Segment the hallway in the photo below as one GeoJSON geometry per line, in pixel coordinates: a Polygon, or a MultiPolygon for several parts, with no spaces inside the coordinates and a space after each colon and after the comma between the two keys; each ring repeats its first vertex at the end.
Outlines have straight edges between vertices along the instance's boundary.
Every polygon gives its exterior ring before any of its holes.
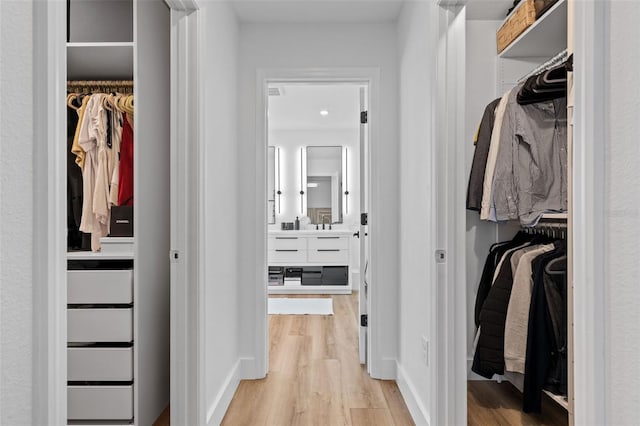
{"type": "Polygon", "coordinates": [[[241,382],[222,424],[227,425],[368,425],[402,426],[414,424],[395,382],[376,380],[370,378],[358,359],[357,314],[357,293],[350,295],[333,295],[334,316],[304,316],[282,315],[269,317],[270,367],[268,377],[262,380],[246,380],[241,382]]]}

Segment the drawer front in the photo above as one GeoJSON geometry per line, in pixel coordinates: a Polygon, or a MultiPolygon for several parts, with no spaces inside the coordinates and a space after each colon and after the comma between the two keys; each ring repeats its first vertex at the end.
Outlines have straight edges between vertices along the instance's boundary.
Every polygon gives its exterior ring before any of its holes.
{"type": "Polygon", "coordinates": [[[69,420],[128,420],[133,418],[133,388],[130,384],[129,386],[68,386],[68,413],[67,415],[69,420]]]}
{"type": "Polygon", "coordinates": [[[68,285],[67,294],[67,303],[72,304],[129,304],[133,302],[133,270],[73,270],[67,272],[68,285]]]}
{"type": "Polygon", "coordinates": [[[307,237],[289,236],[277,236],[275,237],[269,237],[268,242],[268,249],[271,250],[288,249],[292,249],[305,250],[307,247],[307,237]]]}
{"type": "Polygon", "coordinates": [[[129,342],[133,341],[132,312],[131,308],[123,309],[67,309],[67,342],[129,342]]]}
{"type": "Polygon", "coordinates": [[[310,237],[308,241],[309,249],[335,249],[348,250],[350,241],[349,237],[316,236],[318,237],[310,237]]]}
{"type": "Polygon", "coordinates": [[[308,261],[315,263],[337,263],[341,264],[348,265],[349,261],[349,250],[329,249],[314,249],[308,251],[308,261]]]}
{"type": "Polygon", "coordinates": [[[68,381],[133,381],[133,348],[68,348],[68,381]]]}
{"type": "Polygon", "coordinates": [[[303,263],[307,261],[307,250],[293,249],[280,249],[276,250],[270,250],[268,253],[268,263],[286,263],[292,265],[303,263]]]}

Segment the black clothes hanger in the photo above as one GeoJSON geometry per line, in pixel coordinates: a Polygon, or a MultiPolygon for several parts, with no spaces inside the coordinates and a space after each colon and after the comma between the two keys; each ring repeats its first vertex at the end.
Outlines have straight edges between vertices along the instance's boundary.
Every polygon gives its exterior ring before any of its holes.
{"type": "Polygon", "coordinates": [[[549,261],[545,267],[545,272],[550,275],[567,275],[567,258],[566,254],[561,256],[553,259],[549,261]],[[554,267],[559,267],[555,269],[554,267]]]}

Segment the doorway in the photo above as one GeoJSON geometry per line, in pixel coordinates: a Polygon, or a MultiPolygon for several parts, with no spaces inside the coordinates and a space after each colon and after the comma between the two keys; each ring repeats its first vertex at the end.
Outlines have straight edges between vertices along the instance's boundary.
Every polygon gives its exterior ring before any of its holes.
{"type": "MultiPolygon", "coordinates": [[[[368,141],[366,116],[369,86],[366,81],[268,81],[266,87],[266,133],[267,157],[266,172],[267,249],[266,261],[268,270],[267,289],[268,296],[266,320],[269,324],[268,346],[272,356],[281,352],[276,348],[279,332],[274,330],[281,321],[278,315],[297,314],[333,315],[332,322],[347,321],[337,327],[354,335],[346,338],[356,343],[352,348],[361,364],[367,364],[367,312],[366,269],[360,266],[368,264],[368,232],[361,222],[361,213],[367,213],[368,187],[368,141]],[[341,316],[345,309],[354,315],[341,316]]],[[[272,359],[269,371],[275,366],[272,359]]],[[[303,315],[299,320],[306,321],[303,315]]]]}

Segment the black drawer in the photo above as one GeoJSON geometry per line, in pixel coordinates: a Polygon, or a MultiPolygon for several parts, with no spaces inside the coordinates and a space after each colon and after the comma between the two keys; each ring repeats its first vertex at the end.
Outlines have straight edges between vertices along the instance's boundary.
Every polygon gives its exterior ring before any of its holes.
{"type": "Polygon", "coordinates": [[[324,266],[322,273],[322,285],[348,285],[348,266],[324,266]]]}
{"type": "Polygon", "coordinates": [[[301,285],[323,285],[322,278],[322,267],[303,267],[302,278],[301,285]]]}

